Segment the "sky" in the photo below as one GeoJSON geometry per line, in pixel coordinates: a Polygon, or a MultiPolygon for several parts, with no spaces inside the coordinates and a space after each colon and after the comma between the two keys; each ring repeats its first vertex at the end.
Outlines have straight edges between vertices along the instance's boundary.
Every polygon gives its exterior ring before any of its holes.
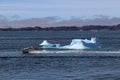
{"type": "Polygon", "coordinates": [[[119,22],[120,14],[120,0],[0,0],[0,27],[3,26],[11,26],[11,23],[14,27],[16,25],[27,26],[29,25],[20,25],[25,21],[27,22],[23,24],[30,24],[28,23],[35,24],[33,25],[40,23],[38,24],[42,26],[43,26],[43,23],[46,26],[47,24],[47,26],[51,24],[51,26],[55,26],[58,25],[62,24],[62,25],[70,23],[76,25],[74,24],[78,25],[79,23],[88,25],[92,22],[91,24],[107,24],[107,25],[111,23],[112,20],[112,24],[118,24],[120,21],[119,22]],[[48,22],[49,23],[44,23],[45,22],[44,21],[48,22]],[[31,23],[32,21],[34,23],[31,23]],[[58,23],[59,20],[59,24],[58,23]],[[38,23],[36,23],[37,21],[38,23]],[[88,22],[89,24],[87,24],[88,22]]]}
{"type": "Polygon", "coordinates": [[[113,17],[120,17],[120,9],[119,11],[120,7],[120,0],[0,0],[0,15],[5,15],[3,16],[11,17],[16,16],[18,19],[18,14],[19,16],[19,17],[24,18],[36,18],[56,16],[66,19],[72,17],[87,18],[91,18],[97,15],[103,15],[113,17]]]}

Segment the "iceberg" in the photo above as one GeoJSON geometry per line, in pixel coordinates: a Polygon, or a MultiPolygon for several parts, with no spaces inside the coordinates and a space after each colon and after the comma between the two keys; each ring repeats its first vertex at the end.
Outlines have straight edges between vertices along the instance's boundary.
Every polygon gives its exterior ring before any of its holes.
{"type": "Polygon", "coordinates": [[[48,40],[45,40],[39,45],[49,45],[51,44],[46,41],[48,40]]]}
{"type": "Polygon", "coordinates": [[[40,44],[38,45],[40,45],[42,49],[75,49],[79,50],[86,49],[97,49],[101,48],[99,40],[96,38],[91,38],[90,40],[86,39],[72,39],[72,42],[68,45],[62,46],[59,44],[52,44],[47,42],[49,41],[45,40],[40,44]]]}
{"type": "Polygon", "coordinates": [[[55,49],[53,48],[57,49],[58,48],[59,49],[60,48],[60,44],[52,44],[47,42],[49,41],[45,40],[40,44],[38,45],[40,45],[42,49],[55,49]]]}
{"type": "Polygon", "coordinates": [[[72,39],[71,43],[68,45],[61,46],[60,44],[54,44],[50,43],[46,40],[42,40],[44,41],[40,44],[39,43],[39,48],[32,48],[34,47],[30,48],[32,47],[28,48],[25,48],[21,51],[24,53],[39,53],[43,50],[97,50],[101,48],[101,46],[99,40],[96,38],[91,38],[90,40],[88,39],[72,39]]]}

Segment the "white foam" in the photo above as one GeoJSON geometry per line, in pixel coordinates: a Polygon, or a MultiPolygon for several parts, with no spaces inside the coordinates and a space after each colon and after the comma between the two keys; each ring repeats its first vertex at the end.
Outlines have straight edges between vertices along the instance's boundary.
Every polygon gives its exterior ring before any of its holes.
{"type": "Polygon", "coordinates": [[[120,51],[90,51],[78,50],[61,50],[63,51],[57,50],[52,50],[54,51],[48,50],[33,50],[35,51],[30,51],[30,53],[120,53],[120,51]]]}
{"type": "Polygon", "coordinates": [[[120,51],[89,51],[75,50],[70,50],[66,51],[68,50],[64,51],[53,51],[45,50],[41,51],[37,50],[39,51],[35,50],[37,51],[31,51],[30,54],[44,54],[48,56],[50,55],[55,56],[53,55],[62,56],[60,55],[65,56],[120,56],[120,51]]]}

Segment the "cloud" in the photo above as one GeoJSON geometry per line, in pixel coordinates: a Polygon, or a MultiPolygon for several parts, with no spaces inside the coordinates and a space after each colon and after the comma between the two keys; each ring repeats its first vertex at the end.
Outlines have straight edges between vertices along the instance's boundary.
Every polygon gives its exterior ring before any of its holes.
{"type": "Polygon", "coordinates": [[[0,15],[0,20],[6,20],[6,17],[2,15],[0,15]]]}
{"type": "Polygon", "coordinates": [[[14,18],[10,20],[5,17],[2,15],[0,15],[0,28],[4,28],[11,27],[15,28],[26,27],[32,27],[36,26],[45,27],[52,27],[65,26],[69,26],[67,27],[72,26],[77,26],[79,27],[87,25],[115,25],[120,24],[120,18],[114,17],[113,18],[106,16],[100,15],[96,15],[98,16],[93,18],[95,19],[84,19],[72,17],[72,18],[65,20],[62,19],[58,17],[53,17],[37,18],[33,18],[25,19],[21,20],[17,18],[19,17],[18,15],[14,15],[13,17],[14,18]]]}

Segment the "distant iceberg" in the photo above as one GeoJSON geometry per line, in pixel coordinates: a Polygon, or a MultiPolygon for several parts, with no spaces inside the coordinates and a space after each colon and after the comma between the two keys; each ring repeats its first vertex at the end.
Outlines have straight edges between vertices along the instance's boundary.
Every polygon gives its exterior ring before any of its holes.
{"type": "Polygon", "coordinates": [[[25,53],[39,53],[43,50],[97,50],[101,48],[101,45],[98,39],[96,38],[91,38],[90,40],[88,39],[72,39],[71,43],[68,45],[62,46],[59,44],[54,44],[50,43],[46,40],[42,40],[44,41],[40,44],[39,43],[39,48],[35,48],[31,47],[33,48],[29,47],[31,48],[26,48],[22,49],[22,52],[25,53]]]}
{"type": "Polygon", "coordinates": [[[52,44],[47,42],[49,41],[45,40],[40,44],[40,45],[42,49],[75,49],[79,50],[80,48],[80,50],[85,49],[97,49],[101,48],[99,40],[96,38],[91,38],[90,40],[86,39],[72,39],[72,43],[71,41],[70,45],[61,46],[60,44],[52,44]]]}
{"type": "Polygon", "coordinates": [[[42,49],[57,49],[61,48],[60,44],[52,44],[47,42],[49,41],[45,40],[40,44],[38,45],[40,45],[42,49]]]}

